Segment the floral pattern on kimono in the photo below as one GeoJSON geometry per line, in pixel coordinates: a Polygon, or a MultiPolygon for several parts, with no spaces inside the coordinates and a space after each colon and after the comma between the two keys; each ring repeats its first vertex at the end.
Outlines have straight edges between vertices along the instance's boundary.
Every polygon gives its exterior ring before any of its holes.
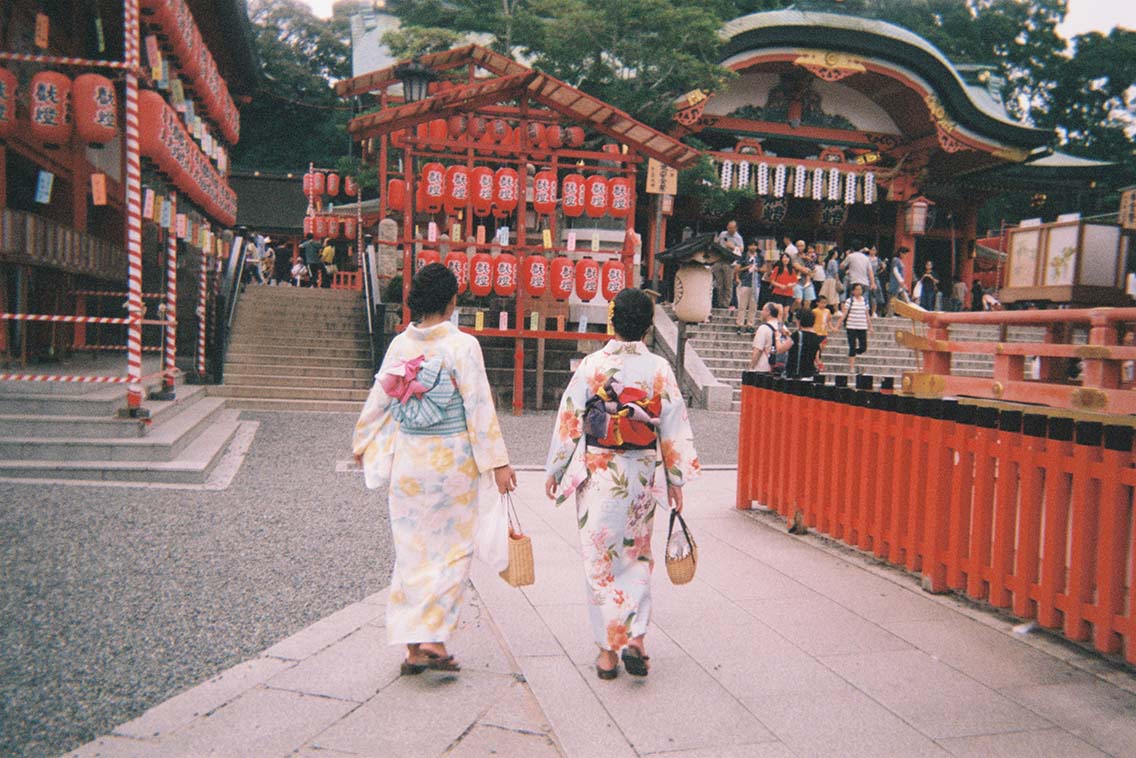
{"type": "Polygon", "coordinates": [[[479,479],[509,462],[478,341],[447,321],[426,329],[411,325],[392,341],[356,426],[352,445],[354,454],[362,456],[366,487],[373,489],[389,485],[389,509],[396,557],[387,607],[386,624],[390,644],[446,641],[456,626],[474,549],[479,479]],[[466,432],[446,435],[409,434],[401,430],[392,406],[393,400],[382,387],[381,377],[422,356],[427,363],[439,358],[460,394],[466,422],[466,432]]]}
{"type": "Polygon", "coordinates": [[[575,372],[561,401],[545,471],[559,483],[557,505],[575,494],[589,612],[595,642],[603,649],[618,651],[632,638],[645,634],[651,613],[650,582],[654,562],[650,545],[657,494],[656,473],[662,466],[666,483],[681,486],[698,475],[700,467],[684,402],[669,363],[648,351],[642,342],[611,341],[601,350],[586,357],[575,372]],[[661,401],[660,421],[657,430],[662,461],[655,449],[618,451],[587,445],[583,430],[583,417],[588,400],[614,376],[625,386],[638,388],[661,401]]]}

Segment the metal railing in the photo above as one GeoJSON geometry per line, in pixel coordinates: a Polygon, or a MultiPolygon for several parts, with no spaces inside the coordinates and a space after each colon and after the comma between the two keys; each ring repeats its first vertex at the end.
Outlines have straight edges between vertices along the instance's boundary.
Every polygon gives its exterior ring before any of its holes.
{"type": "Polygon", "coordinates": [[[222,383],[224,363],[228,347],[228,338],[236,312],[242,285],[245,262],[245,242],[248,232],[243,227],[233,238],[224,271],[221,290],[217,294],[217,306],[215,312],[216,319],[213,330],[213,351],[212,372],[215,383],[222,383]]]}

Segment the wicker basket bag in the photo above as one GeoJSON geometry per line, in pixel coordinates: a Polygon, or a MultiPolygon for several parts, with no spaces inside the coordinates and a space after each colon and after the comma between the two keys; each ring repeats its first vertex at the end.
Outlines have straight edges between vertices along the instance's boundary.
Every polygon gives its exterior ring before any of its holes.
{"type": "Polygon", "coordinates": [[[505,500],[509,523],[508,556],[508,565],[505,570],[500,572],[500,576],[509,584],[515,587],[520,587],[535,584],[535,572],[533,552],[531,538],[524,534],[519,522],[511,495],[506,493],[500,496],[505,500]]]}
{"type": "Polygon", "coordinates": [[[697,546],[682,516],[672,508],[669,522],[665,556],[665,561],[668,575],[673,584],[680,585],[688,583],[694,578],[697,564],[697,546]],[[681,532],[677,534],[673,533],[676,520],[679,524],[681,532]]]}

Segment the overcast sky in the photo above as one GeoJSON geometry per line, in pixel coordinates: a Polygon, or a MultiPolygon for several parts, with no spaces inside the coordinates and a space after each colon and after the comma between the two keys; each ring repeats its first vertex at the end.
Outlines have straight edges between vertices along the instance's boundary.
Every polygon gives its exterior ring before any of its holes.
{"type": "MultiPolygon", "coordinates": [[[[1068,0],[1069,11],[1065,22],[1060,28],[1063,35],[1068,38],[1080,33],[1095,30],[1107,33],[1116,25],[1136,30],[1136,3],[1129,0],[1068,0]]],[[[308,5],[321,17],[329,17],[333,0],[302,0],[308,5]]]]}

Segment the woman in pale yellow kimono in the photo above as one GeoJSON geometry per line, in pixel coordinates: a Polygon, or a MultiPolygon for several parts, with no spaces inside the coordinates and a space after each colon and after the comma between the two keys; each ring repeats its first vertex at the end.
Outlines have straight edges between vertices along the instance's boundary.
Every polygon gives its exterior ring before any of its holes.
{"type": "Polygon", "coordinates": [[[645,638],[651,611],[650,581],[654,562],[651,552],[656,473],[661,465],[671,508],[681,512],[683,505],[682,486],[700,472],[686,409],[673,372],[666,360],[650,352],[641,340],[652,325],[653,302],[637,288],[620,291],[613,303],[612,321],[617,337],[581,361],[563,396],[546,466],[546,493],[559,504],[574,494],[584,562],[589,614],[595,641],[601,651],[595,665],[600,679],[615,679],[620,655],[629,674],[643,677],[648,672],[645,638]]]}
{"type": "Polygon", "coordinates": [[[388,642],[407,645],[408,655],[402,666],[402,674],[417,674],[427,669],[455,671],[460,668],[444,645],[456,626],[474,549],[479,479],[491,473],[501,494],[517,486],[499,426],[478,340],[460,331],[450,320],[456,304],[457,282],[454,274],[441,264],[430,264],[414,276],[408,302],[414,321],[392,341],[355,429],[352,451],[363,469],[368,489],[389,485],[390,521],[396,553],[386,613],[388,642]]]}

